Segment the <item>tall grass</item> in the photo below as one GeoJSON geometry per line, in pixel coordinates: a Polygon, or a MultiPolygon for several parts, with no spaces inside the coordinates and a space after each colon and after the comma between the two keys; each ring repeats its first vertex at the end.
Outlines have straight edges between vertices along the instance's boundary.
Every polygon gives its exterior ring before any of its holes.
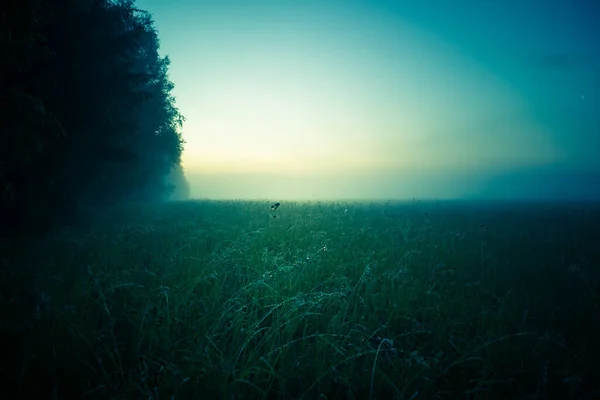
{"type": "Polygon", "coordinates": [[[4,398],[60,398],[169,399],[173,398],[416,399],[600,399],[598,282],[600,253],[597,209],[563,205],[446,203],[284,203],[274,212],[266,201],[194,201],[118,208],[93,226],[61,231],[35,243],[5,244],[2,250],[2,341],[5,356],[1,360],[4,398]]]}

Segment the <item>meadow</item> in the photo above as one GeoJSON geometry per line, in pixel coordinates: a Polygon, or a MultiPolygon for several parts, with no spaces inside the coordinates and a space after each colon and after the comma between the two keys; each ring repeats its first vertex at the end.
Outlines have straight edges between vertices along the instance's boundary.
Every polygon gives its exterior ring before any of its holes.
{"type": "Polygon", "coordinates": [[[596,204],[469,202],[465,201],[351,202],[284,202],[274,211],[268,201],[203,201],[121,206],[90,222],[58,231],[41,240],[2,243],[0,308],[2,344],[0,395],[4,398],[225,399],[600,399],[600,207],[596,204]]]}

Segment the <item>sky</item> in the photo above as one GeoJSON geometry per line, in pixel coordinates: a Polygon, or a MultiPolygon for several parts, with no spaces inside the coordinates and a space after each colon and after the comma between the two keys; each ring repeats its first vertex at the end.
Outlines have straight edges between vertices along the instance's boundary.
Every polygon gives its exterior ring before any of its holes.
{"type": "Polygon", "coordinates": [[[600,11],[598,0],[361,0],[136,0],[136,6],[153,14],[163,53],[171,59],[170,74],[177,106],[186,119],[182,132],[186,144],[182,160],[194,198],[328,199],[493,198],[600,197],[600,11]]]}

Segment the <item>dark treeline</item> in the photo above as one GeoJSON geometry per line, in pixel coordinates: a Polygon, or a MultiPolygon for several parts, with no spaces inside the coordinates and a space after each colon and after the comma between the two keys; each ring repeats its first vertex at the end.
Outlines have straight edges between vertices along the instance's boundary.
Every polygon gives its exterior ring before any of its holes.
{"type": "Polygon", "coordinates": [[[5,0],[0,7],[0,198],[1,235],[6,236],[40,233],[83,214],[82,209],[93,209],[126,201],[164,200],[172,194],[179,199],[187,196],[187,185],[180,163],[183,141],[180,134],[183,118],[174,104],[173,86],[168,77],[169,59],[158,55],[159,41],[151,14],[136,8],[132,0],[5,0]]]}

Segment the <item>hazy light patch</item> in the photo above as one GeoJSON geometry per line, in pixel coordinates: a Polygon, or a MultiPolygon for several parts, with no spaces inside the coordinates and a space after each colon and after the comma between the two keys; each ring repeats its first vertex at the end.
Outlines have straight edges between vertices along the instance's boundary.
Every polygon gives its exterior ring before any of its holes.
{"type": "Polygon", "coordinates": [[[396,171],[400,173],[416,169],[433,170],[437,169],[496,168],[504,163],[531,164],[550,162],[556,154],[552,145],[539,134],[540,128],[530,121],[520,122],[515,135],[515,123],[506,120],[506,126],[468,130],[477,121],[522,111],[527,105],[509,86],[442,41],[402,20],[363,10],[329,8],[317,10],[308,7],[292,18],[286,9],[278,10],[286,24],[276,17],[261,19],[261,24],[244,23],[235,27],[228,22],[231,30],[211,28],[206,31],[202,43],[212,43],[214,51],[204,58],[194,87],[189,83],[177,96],[193,90],[194,111],[186,113],[184,166],[188,172],[246,174],[265,173],[290,174],[315,174],[396,171]],[[524,149],[536,147],[536,157],[524,149]]]}
{"type": "Polygon", "coordinates": [[[301,174],[237,173],[192,173],[187,175],[192,187],[192,197],[218,199],[254,199],[258,198],[276,200],[375,200],[429,198],[443,199],[468,197],[475,191],[476,185],[481,179],[480,174],[469,172],[442,172],[412,170],[402,173],[386,171],[347,173],[307,173],[301,174]]]}
{"type": "MultiPolygon", "coordinates": [[[[169,54],[177,104],[187,120],[183,132],[186,143],[183,162],[195,196],[214,198],[367,198],[462,197],[485,192],[498,194],[490,185],[524,193],[537,182],[544,187],[556,186],[553,174],[568,176],[559,182],[593,182],[593,178],[578,178],[577,170],[596,178],[598,137],[598,51],[590,34],[596,25],[593,19],[583,21],[580,7],[553,4],[456,1],[450,6],[446,1],[393,2],[363,1],[294,2],[275,0],[178,0],[168,6],[157,0],[138,0],[140,7],[155,11],[164,54],[169,54]]],[[[582,183],[565,192],[579,193],[582,183]]]]}

